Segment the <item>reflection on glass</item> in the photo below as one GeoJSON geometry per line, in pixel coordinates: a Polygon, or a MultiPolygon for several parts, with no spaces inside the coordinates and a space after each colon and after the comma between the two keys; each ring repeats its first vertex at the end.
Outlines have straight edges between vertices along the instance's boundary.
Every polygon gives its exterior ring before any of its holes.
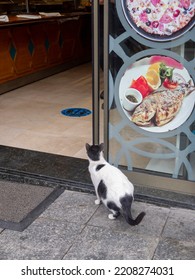
{"type": "Polygon", "coordinates": [[[109,55],[109,71],[110,77],[109,82],[114,88],[114,95],[112,91],[109,94],[110,102],[115,105],[110,108],[109,113],[109,159],[112,164],[124,166],[129,170],[144,170],[144,172],[160,172],[160,174],[171,176],[177,178],[181,177],[195,181],[195,147],[194,140],[195,126],[191,125],[194,112],[195,90],[192,72],[193,70],[192,63],[188,65],[183,63],[182,57],[190,62],[194,59],[195,51],[195,43],[190,40],[184,44],[174,48],[170,48],[169,51],[178,55],[182,58],[177,60],[171,56],[159,55],[154,54],[150,56],[144,54],[150,48],[132,38],[126,30],[122,29],[117,13],[111,13],[110,19],[113,24],[109,31],[110,38],[112,38],[111,51],[109,55]],[[130,86],[142,92],[143,98],[150,96],[154,97],[155,93],[159,92],[157,100],[154,100],[158,108],[154,113],[151,119],[147,123],[136,122],[131,119],[134,112],[128,112],[123,105],[123,100],[125,92],[130,86]],[[135,54],[139,54],[141,51],[144,57],[139,60],[137,58],[132,65],[127,65],[128,60],[132,59],[135,54]],[[159,110],[160,99],[162,98],[162,90],[164,90],[164,102],[159,110]],[[144,82],[145,80],[149,86],[146,92],[142,91],[143,87],[146,89],[144,82]],[[127,37],[121,36],[122,40],[116,40],[124,31],[127,37]],[[170,104],[171,98],[172,94],[172,105],[165,108],[164,103],[170,104]],[[121,74],[121,69],[125,65],[128,67],[121,74]],[[164,118],[155,118],[164,112],[164,118]],[[157,58],[163,61],[153,61],[157,58]],[[185,85],[181,90],[182,84],[185,85]],[[166,73],[165,77],[162,73],[166,73]]]}

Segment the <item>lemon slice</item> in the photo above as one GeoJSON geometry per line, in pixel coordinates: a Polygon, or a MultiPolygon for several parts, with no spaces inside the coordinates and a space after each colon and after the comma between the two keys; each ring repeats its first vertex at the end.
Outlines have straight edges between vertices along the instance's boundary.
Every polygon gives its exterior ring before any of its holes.
{"type": "Polygon", "coordinates": [[[155,70],[158,74],[160,70],[160,66],[161,62],[157,62],[152,64],[148,67],[148,71],[153,70],[155,70]]]}
{"type": "Polygon", "coordinates": [[[145,76],[145,77],[147,81],[149,86],[154,90],[155,90],[160,87],[161,83],[161,80],[158,72],[157,72],[153,69],[149,70],[148,70],[145,76]]]}

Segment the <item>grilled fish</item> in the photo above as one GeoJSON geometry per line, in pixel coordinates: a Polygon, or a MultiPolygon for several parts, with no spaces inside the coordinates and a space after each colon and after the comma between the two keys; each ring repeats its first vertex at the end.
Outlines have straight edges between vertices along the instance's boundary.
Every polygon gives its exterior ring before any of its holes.
{"type": "Polygon", "coordinates": [[[153,93],[144,98],[142,102],[135,110],[132,115],[131,120],[136,124],[140,126],[156,126],[160,127],[171,121],[177,114],[182,106],[182,102],[185,96],[189,95],[191,92],[195,90],[195,87],[193,86],[191,80],[186,84],[183,83],[178,85],[178,87],[174,90],[168,90],[163,89],[159,91],[153,93]]]}

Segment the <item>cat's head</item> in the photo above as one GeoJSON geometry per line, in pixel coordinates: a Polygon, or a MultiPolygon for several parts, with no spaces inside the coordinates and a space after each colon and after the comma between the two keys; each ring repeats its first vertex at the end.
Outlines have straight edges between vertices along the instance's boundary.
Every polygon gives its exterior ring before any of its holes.
{"type": "Polygon", "coordinates": [[[86,148],[87,154],[89,159],[93,161],[97,161],[100,160],[101,155],[103,151],[104,146],[102,142],[100,145],[89,145],[87,142],[86,144],[86,148]]]}

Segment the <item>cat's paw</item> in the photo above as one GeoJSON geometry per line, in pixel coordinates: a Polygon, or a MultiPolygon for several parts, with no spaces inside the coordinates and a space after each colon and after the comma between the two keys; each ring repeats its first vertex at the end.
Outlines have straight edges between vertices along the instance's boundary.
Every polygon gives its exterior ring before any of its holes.
{"type": "Polygon", "coordinates": [[[96,199],[95,202],[96,205],[98,205],[102,202],[98,199],[96,199]]]}
{"type": "Polygon", "coordinates": [[[108,218],[112,220],[116,219],[116,218],[113,214],[109,214],[108,217],[108,218]]]}

